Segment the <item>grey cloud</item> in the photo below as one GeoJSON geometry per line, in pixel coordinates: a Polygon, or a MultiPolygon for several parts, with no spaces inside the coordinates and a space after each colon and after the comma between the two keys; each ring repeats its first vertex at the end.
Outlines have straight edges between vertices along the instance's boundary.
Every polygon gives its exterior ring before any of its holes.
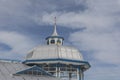
{"type": "Polygon", "coordinates": [[[0,42],[7,45],[7,46],[11,48],[8,52],[8,50],[2,50],[1,49],[0,54],[3,54],[2,57],[12,58],[14,58],[10,56],[14,56],[21,55],[21,56],[25,55],[25,52],[26,54],[28,50],[32,48],[35,44],[36,43],[31,40],[31,39],[24,35],[20,34],[16,32],[10,32],[4,31],[0,31],[0,42]]]}
{"type": "Polygon", "coordinates": [[[58,1],[54,0],[0,0],[0,28],[2,31],[2,29],[6,30],[6,29],[10,30],[14,29],[12,30],[19,30],[20,28],[25,29],[31,27],[32,27],[36,28],[37,26],[35,25],[44,25],[44,23],[41,23],[42,17],[45,13],[51,13],[55,11],[62,12],[68,12],[75,11],[73,12],[82,11],[86,9],[85,1],[84,0],[79,0],[79,5],[77,0],[62,0],[58,1]],[[37,20],[36,22],[36,18],[38,18],[37,20]]]}

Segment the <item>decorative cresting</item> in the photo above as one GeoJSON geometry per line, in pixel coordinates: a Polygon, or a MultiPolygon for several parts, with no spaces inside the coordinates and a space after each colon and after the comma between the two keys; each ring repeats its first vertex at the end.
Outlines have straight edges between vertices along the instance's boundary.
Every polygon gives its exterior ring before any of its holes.
{"type": "Polygon", "coordinates": [[[55,19],[54,28],[54,30],[52,35],[46,38],[47,42],[47,45],[63,45],[63,42],[64,38],[59,36],[57,32],[56,25],[56,17],[53,19],[55,19]]]}

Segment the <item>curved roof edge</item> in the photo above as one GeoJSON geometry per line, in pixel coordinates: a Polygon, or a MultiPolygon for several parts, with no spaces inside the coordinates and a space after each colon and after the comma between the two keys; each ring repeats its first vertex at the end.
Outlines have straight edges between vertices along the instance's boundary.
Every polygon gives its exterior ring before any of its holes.
{"type": "Polygon", "coordinates": [[[60,61],[67,62],[76,63],[80,65],[81,62],[83,66],[84,65],[88,65],[86,66],[90,67],[92,66],[88,63],[90,62],[85,61],[73,60],[67,59],[63,59],[57,58],[59,59],[42,59],[30,60],[23,61],[24,64],[35,63],[35,62],[40,63],[38,62],[42,63],[40,62],[44,63],[42,62],[48,62],[49,60],[50,64],[52,62],[62,62],[60,61]]]}
{"type": "Polygon", "coordinates": [[[7,59],[0,59],[0,62],[11,62],[22,63],[22,61],[21,60],[17,60],[7,59]]]}

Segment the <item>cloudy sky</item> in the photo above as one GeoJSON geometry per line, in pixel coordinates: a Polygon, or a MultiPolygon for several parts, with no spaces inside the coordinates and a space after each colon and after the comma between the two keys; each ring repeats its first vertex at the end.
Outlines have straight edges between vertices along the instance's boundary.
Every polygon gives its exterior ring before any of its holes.
{"type": "Polygon", "coordinates": [[[92,66],[89,70],[85,72],[85,80],[120,80],[120,0],[0,0],[0,58],[3,59],[16,59],[23,60],[27,52],[28,51],[36,46],[45,44],[45,38],[50,35],[52,34],[54,19],[55,15],[57,18],[57,27],[59,34],[65,38],[65,45],[69,45],[77,47],[81,52],[83,55],[85,60],[90,62],[91,66],[92,66]]]}

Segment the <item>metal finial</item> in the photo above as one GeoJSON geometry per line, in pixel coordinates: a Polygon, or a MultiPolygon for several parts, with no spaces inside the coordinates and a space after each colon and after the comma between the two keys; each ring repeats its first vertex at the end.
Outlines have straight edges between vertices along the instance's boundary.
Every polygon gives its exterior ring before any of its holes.
{"type": "Polygon", "coordinates": [[[54,30],[53,34],[51,35],[54,36],[58,36],[58,34],[56,28],[56,17],[53,19],[55,19],[54,30]]]}
{"type": "Polygon", "coordinates": [[[55,26],[56,24],[56,17],[54,18],[55,20],[55,26]]]}

